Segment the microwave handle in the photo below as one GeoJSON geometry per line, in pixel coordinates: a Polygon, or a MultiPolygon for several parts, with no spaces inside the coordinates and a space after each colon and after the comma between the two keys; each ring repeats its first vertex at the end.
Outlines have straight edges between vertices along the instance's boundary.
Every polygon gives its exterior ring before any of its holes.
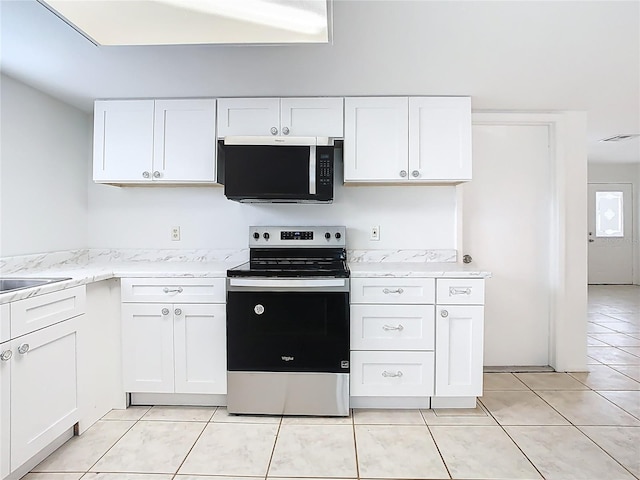
{"type": "Polygon", "coordinates": [[[316,146],[312,144],[309,148],[309,194],[314,195],[316,194],[316,146]]]}

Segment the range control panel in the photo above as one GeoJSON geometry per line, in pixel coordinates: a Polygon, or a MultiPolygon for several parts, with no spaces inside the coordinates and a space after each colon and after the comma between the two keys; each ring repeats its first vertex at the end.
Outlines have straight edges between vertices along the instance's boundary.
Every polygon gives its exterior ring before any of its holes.
{"type": "Polygon", "coordinates": [[[346,247],[346,227],[342,226],[302,227],[293,227],[251,226],[249,234],[249,247],[346,247]]]}

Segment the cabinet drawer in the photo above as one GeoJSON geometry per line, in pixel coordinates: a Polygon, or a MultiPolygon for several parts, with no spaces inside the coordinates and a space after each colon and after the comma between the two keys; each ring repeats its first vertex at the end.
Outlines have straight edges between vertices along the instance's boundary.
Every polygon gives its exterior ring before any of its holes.
{"type": "Polygon", "coordinates": [[[437,304],[467,304],[484,305],[484,279],[437,279],[437,304]]]}
{"type": "Polygon", "coordinates": [[[433,350],[435,333],[434,320],[434,305],[352,305],[350,309],[351,335],[351,349],[356,350],[433,350]]]}
{"type": "Polygon", "coordinates": [[[375,303],[404,304],[433,304],[435,300],[435,279],[431,278],[386,278],[355,278],[351,279],[351,303],[375,303]]]}
{"type": "Polygon", "coordinates": [[[2,304],[0,307],[0,343],[6,341],[10,339],[10,308],[9,304],[2,304]]]}
{"type": "Polygon", "coordinates": [[[83,314],[85,310],[86,295],[84,285],[16,301],[10,304],[11,332],[11,337],[14,338],[54,324],[61,321],[83,314]]]}
{"type": "Polygon", "coordinates": [[[123,278],[121,284],[122,302],[158,302],[181,303],[225,303],[225,278],[123,278]]]}
{"type": "Polygon", "coordinates": [[[393,397],[416,396],[432,396],[434,391],[434,352],[404,352],[352,351],[351,356],[351,365],[350,386],[351,396],[384,396],[393,397]]]}

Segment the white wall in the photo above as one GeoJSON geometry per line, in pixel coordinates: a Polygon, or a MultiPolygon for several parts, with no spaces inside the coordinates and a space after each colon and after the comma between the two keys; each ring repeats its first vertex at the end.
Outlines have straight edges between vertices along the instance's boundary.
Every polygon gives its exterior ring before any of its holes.
{"type": "Polygon", "coordinates": [[[0,81],[1,126],[0,169],[0,257],[87,247],[87,173],[90,156],[90,117],[84,113],[2,74],[0,81]]]}
{"type": "Polygon", "coordinates": [[[632,183],[634,202],[632,209],[633,213],[634,235],[633,239],[634,243],[634,283],[640,286],[640,163],[631,164],[597,163],[588,163],[588,181],[592,183],[632,183]]]}
{"type": "Polygon", "coordinates": [[[89,245],[93,248],[143,248],[232,249],[247,248],[249,225],[347,225],[348,248],[367,249],[456,249],[456,205],[455,187],[416,186],[408,187],[386,186],[344,186],[338,181],[335,187],[334,203],[313,205],[242,204],[227,200],[221,187],[118,187],[91,184],[89,188],[89,245]],[[369,241],[369,230],[372,225],[380,225],[381,241],[369,241]],[[171,226],[181,226],[181,242],[170,241],[171,226]]]}

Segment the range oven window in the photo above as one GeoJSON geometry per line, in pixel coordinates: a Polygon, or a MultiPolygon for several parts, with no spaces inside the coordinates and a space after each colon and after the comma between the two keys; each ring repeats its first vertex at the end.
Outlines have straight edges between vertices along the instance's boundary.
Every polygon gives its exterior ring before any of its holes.
{"type": "Polygon", "coordinates": [[[233,371],[314,371],[348,373],[349,347],[349,305],[348,292],[246,292],[230,291],[227,300],[227,326],[228,370],[233,371]]]}

